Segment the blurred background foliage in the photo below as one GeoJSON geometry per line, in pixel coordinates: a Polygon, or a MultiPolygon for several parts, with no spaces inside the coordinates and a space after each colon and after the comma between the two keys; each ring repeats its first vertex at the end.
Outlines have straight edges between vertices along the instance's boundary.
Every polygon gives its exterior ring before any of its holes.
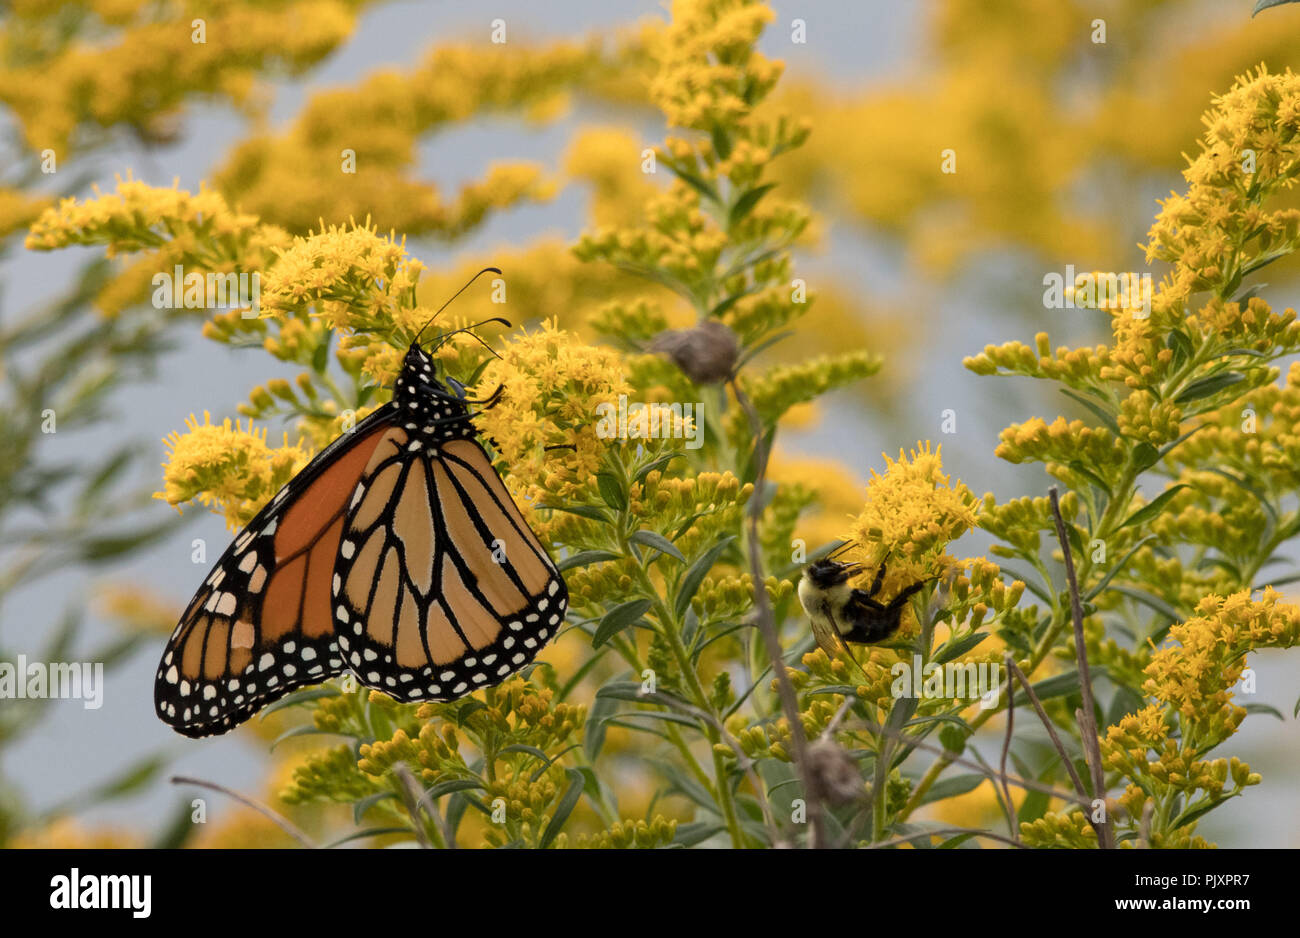
{"type": "MultiPolygon", "coordinates": [[[[423,298],[447,297],[487,261],[507,270],[515,323],[550,321],[590,341],[599,338],[592,312],[612,304],[652,303],[675,328],[692,322],[691,305],[621,269],[583,261],[570,238],[538,226],[487,255],[473,239],[499,217],[520,216],[580,191],[589,231],[636,225],[659,186],[642,172],[642,151],[664,137],[651,50],[666,20],[652,5],[626,4],[624,25],[558,39],[509,18],[507,43],[493,43],[488,19],[458,40],[434,39],[414,62],[376,61],[360,79],[330,87],[313,81],[380,3],[310,0],[174,2],[13,0],[0,20],[0,99],[5,111],[0,211],[5,278],[49,277],[39,303],[18,309],[0,295],[0,527],[0,659],[103,660],[107,667],[154,655],[188,587],[169,583],[159,594],[119,578],[129,559],[166,540],[188,551],[181,520],[154,503],[156,438],[173,426],[141,427],[122,412],[128,386],[147,385],[205,312],[152,308],[149,278],[195,245],[184,237],[160,238],[117,258],[69,251],[38,268],[22,255],[22,234],[58,198],[112,188],[106,165],[150,166],[186,154],[212,191],[285,238],[353,220],[404,234],[436,260],[420,281],[423,298]],[[427,154],[467,133],[519,132],[469,179],[447,180],[427,171],[427,154]],[[55,573],[75,588],[13,610],[10,594],[55,573]],[[552,165],[516,156],[542,135],[561,134],[563,156],[552,165]],[[209,108],[231,109],[243,123],[238,139],[208,135],[209,108]],[[277,107],[277,91],[291,81],[310,90],[293,113],[277,107]],[[117,630],[101,644],[85,637],[86,610],[117,630]],[[361,170],[343,176],[339,161],[353,149],[361,170]],[[119,423],[130,432],[106,437],[95,430],[119,423]],[[57,435],[42,429],[53,410],[57,435]]],[[[771,167],[780,198],[816,212],[795,243],[816,300],[797,334],[762,353],[768,367],[864,347],[886,365],[873,379],[789,410],[787,422],[803,429],[774,453],[771,477],[808,490],[799,532],[814,546],[843,533],[845,516],[858,513],[868,466],[807,451],[800,442],[862,426],[893,449],[939,432],[922,387],[957,369],[957,361],[935,361],[935,335],[970,337],[964,352],[1033,331],[1040,316],[1043,271],[1135,269],[1157,199],[1176,187],[1211,95],[1260,62],[1275,72],[1298,63],[1300,8],[1280,7],[1251,20],[1245,4],[1150,0],[1037,3],[1030,0],[931,0],[908,13],[915,59],[900,73],[845,79],[817,62],[818,33],[836,29],[828,14],[779,3],[762,48],[789,67],[756,116],[792,114],[813,133],[771,167]],[[956,151],[957,173],[938,172],[944,150],[956,151]],[[807,19],[808,45],[795,42],[794,18],[807,19]]],[[[51,805],[23,790],[5,772],[15,743],[48,723],[49,702],[0,703],[0,843],[280,845],[291,841],[257,813],[223,808],[219,821],[190,825],[190,802],[164,790],[146,830],[78,823],[76,816],[107,800],[156,793],[169,756],[145,748],[89,773],[71,752],[60,770],[95,781],[51,805]]],[[[994,431],[1038,409],[1086,419],[1088,411],[1031,382],[983,386],[991,400],[973,420],[977,446],[991,450],[994,431]]],[[[262,798],[320,837],[355,820],[346,809],[279,801],[310,742],[289,738],[274,749],[262,798]]],[[[981,827],[1002,810],[987,783],[945,803],[943,821],[981,827]]],[[[658,797],[652,777],[626,769],[621,816],[647,815],[658,797]]],[[[260,749],[296,724],[284,710],[238,732],[260,749]]],[[[1109,317],[1079,315],[1074,339],[1105,337],[1109,317]]],[[[406,8],[407,29],[435,36],[426,8],[406,8]]],[[[578,653],[561,641],[545,656],[561,674],[578,653]]],[[[1269,269],[1272,284],[1295,282],[1293,256],[1269,269]]],[[[634,744],[615,726],[606,745],[615,752],[634,744]]],[[[1041,492],[1042,473],[1006,475],[1041,492]]]]}

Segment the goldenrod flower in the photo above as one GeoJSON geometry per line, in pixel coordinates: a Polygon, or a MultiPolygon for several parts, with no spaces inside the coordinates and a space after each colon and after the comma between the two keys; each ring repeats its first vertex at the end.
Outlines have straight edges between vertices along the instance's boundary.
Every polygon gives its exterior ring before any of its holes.
{"type": "Polygon", "coordinates": [[[545,494],[569,499],[592,484],[607,447],[619,442],[598,437],[597,406],[617,403],[618,397],[632,390],[625,380],[619,355],[611,350],[587,345],[549,320],[537,331],[516,335],[487,366],[470,395],[485,400],[500,386],[502,394],[495,405],[482,411],[477,423],[497,449],[499,461],[513,490],[531,500],[545,494]]]}
{"type": "Polygon", "coordinates": [[[871,566],[887,565],[886,596],[899,588],[918,581],[941,576],[954,567],[956,560],[945,552],[948,544],[975,526],[977,499],[961,481],[953,482],[942,472],[941,446],[932,450],[928,440],[906,455],[901,450],[897,461],[884,454],[887,467],[883,475],[873,470],[867,488],[867,501],[861,513],[851,523],[848,537],[857,545],[849,554],[871,566]]]}
{"type": "Polygon", "coordinates": [[[201,425],[193,415],[186,419],[187,433],[174,432],[163,441],[168,449],[168,460],[164,464],[164,489],[153,496],[178,507],[186,502],[193,501],[221,510],[229,527],[234,530],[247,523],[267,500],[310,460],[310,454],[299,445],[290,446],[286,434],[281,448],[270,448],[266,442],[266,430],[234,424],[227,418],[219,425],[212,425],[207,411],[201,425]]]}

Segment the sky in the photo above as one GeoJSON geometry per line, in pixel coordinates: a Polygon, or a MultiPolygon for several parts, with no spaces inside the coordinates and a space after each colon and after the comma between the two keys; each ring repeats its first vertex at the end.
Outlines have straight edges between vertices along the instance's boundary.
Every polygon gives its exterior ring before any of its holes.
{"type": "MultiPolygon", "coordinates": [[[[819,427],[786,438],[792,449],[840,458],[864,481],[880,455],[937,435],[942,410],[957,406],[961,432],[943,439],[945,466],[977,492],[1045,491],[1048,481],[1039,467],[1012,467],[993,458],[997,432],[1010,420],[1026,417],[1026,397],[1014,383],[976,377],[954,365],[987,343],[1032,335],[1035,330],[992,316],[988,298],[955,287],[926,295],[942,307],[942,328],[927,338],[926,360],[945,380],[927,380],[925,368],[905,385],[906,434],[899,435],[898,424],[875,420],[858,396],[840,395],[819,427]]],[[[173,771],[260,794],[265,761],[256,741],[226,737],[195,742],[181,738],[156,719],[151,688],[162,639],[108,675],[104,708],[88,712],[76,701],[57,701],[41,730],[9,749],[4,767],[36,809],[61,803],[153,752],[174,756],[173,771]]],[[[521,0],[496,0],[488,16],[478,5],[413,2],[382,4],[365,13],[353,38],[302,82],[277,82],[270,116],[275,125],[290,121],[313,90],[352,82],[381,66],[414,65],[433,42],[481,35],[495,16],[508,20],[512,37],[565,37],[665,13],[654,3],[571,0],[542,5],[521,0]]],[[[191,334],[162,361],[157,376],[122,390],[114,400],[115,420],[89,432],[50,437],[46,456],[71,458],[86,447],[110,447],[128,439],[156,455],[137,482],[157,486],[163,439],[192,413],[227,416],[251,387],[275,376],[266,355],[244,355],[191,334]]],[[[916,74],[924,53],[917,4],[904,2],[779,4],[763,50],[786,61],[789,73],[822,76],[845,88],[916,74]],[[796,15],[807,21],[808,43],[790,45],[787,23],[796,15]]],[[[1300,771],[1292,724],[1263,717],[1249,719],[1230,749],[1265,774],[1266,785],[1221,809],[1201,826],[1205,837],[1262,846],[1294,846],[1300,826],[1300,808],[1281,780],[1300,771]],[[1250,838],[1232,832],[1244,824],[1250,838]]],[[[100,155],[90,173],[105,188],[127,171],[152,184],[195,189],[245,131],[242,118],[226,108],[208,107],[190,111],[181,143],[147,154],[128,144],[100,155]]],[[[478,176],[488,160],[521,154],[556,167],[572,130],[586,116],[580,112],[547,127],[525,129],[503,121],[482,121],[435,137],[420,148],[421,172],[445,190],[478,176]]],[[[219,516],[193,509],[178,534],[110,572],[113,577],[143,584],[182,605],[208,570],[190,561],[192,539],[204,538],[214,559],[230,535],[219,516]]],[[[454,256],[492,262],[492,250],[556,231],[573,241],[584,227],[586,195],[575,186],[553,202],[498,215],[453,249],[454,256]]],[[[6,648],[33,655],[67,604],[92,595],[103,574],[72,573],[47,580],[7,602],[0,627],[6,648]]],[[[909,279],[890,247],[833,225],[827,233],[828,252],[809,260],[807,270],[869,287],[874,297],[902,296],[909,279]]],[[[4,312],[28,309],[55,293],[92,251],[75,249],[44,255],[15,250],[0,262],[4,312]]],[[[164,781],[132,799],[93,810],[91,818],[158,829],[185,798],[164,781]]],[[[1260,698],[1288,712],[1296,694],[1295,668],[1276,655],[1260,655],[1260,698]]],[[[449,251],[439,244],[413,242],[412,249],[433,267],[445,263],[449,251]]],[[[1053,323],[1054,341],[1091,340],[1088,324],[1064,325],[1053,323]]],[[[113,633],[92,615],[81,650],[96,647],[113,633]]],[[[1178,183],[1173,178],[1151,181],[1153,199],[1178,183]]],[[[647,139],[658,137],[661,128],[646,126],[647,139]]],[[[155,517],[172,510],[159,501],[155,517]]],[[[961,544],[968,555],[982,548],[961,544]]]]}

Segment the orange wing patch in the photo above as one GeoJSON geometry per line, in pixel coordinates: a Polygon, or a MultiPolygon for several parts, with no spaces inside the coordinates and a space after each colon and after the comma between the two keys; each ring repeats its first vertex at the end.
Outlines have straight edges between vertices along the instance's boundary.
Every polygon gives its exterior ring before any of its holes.
{"type": "Polygon", "coordinates": [[[188,607],[166,649],[155,682],[155,706],[160,717],[180,732],[195,737],[224,732],[295,686],[318,683],[346,669],[334,636],[331,607],[331,583],[348,501],[361,474],[388,431],[382,418],[375,427],[326,450],[294,479],[235,538],[188,607]]]}

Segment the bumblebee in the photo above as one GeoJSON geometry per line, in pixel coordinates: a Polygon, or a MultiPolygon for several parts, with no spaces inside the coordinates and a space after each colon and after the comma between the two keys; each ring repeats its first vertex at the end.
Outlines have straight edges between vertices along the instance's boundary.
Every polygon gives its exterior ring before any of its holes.
{"type": "Polygon", "coordinates": [[[877,600],[886,572],[885,564],[881,564],[869,589],[850,588],[848,581],[862,570],[862,563],[844,563],[828,557],[810,564],[805,569],[798,588],[799,599],[810,619],[814,635],[820,647],[833,657],[840,646],[850,642],[858,644],[875,644],[890,638],[900,626],[902,613],[909,599],[924,587],[925,581],[915,583],[905,588],[891,601],[884,603],[877,600]]]}

